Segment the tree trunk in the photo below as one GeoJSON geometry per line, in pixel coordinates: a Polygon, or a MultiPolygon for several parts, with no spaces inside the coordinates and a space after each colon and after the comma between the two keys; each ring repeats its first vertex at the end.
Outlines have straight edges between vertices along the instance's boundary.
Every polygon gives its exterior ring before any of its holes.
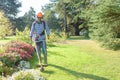
{"type": "Polygon", "coordinates": [[[79,26],[76,26],[75,29],[75,36],[79,36],[79,31],[80,33],[79,26]]]}

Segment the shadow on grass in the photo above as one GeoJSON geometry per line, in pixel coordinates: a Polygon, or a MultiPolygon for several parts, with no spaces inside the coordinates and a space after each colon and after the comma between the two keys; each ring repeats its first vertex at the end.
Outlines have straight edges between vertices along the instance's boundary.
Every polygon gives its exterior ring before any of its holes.
{"type": "Polygon", "coordinates": [[[54,71],[49,71],[51,70],[47,71],[49,70],[46,71],[46,70],[42,73],[53,74],[54,74],[54,71]]]}
{"type": "Polygon", "coordinates": [[[49,47],[59,47],[57,45],[49,43],[49,44],[46,45],[49,47]]]}
{"type": "Polygon", "coordinates": [[[48,55],[51,54],[49,55],[54,55],[58,56],[65,57],[65,56],[56,51],[48,51],[48,55]]]}
{"type": "Polygon", "coordinates": [[[57,68],[66,72],[69,73],[69,74],[74,76],[78,78],[86,78],[94,80],[109,80],[109,79],[102,77],[91,74],[88,74],[75,71],[65,68],[64,67],[52,64],[50,64],[48,65],[56,68],[57,68]]]}

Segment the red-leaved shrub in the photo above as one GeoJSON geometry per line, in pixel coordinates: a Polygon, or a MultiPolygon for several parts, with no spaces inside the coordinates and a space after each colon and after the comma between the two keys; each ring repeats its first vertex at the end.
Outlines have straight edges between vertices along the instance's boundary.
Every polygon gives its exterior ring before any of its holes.
{"type": "Polygon", "coordinates": [[[31,46],[31,45],[21,41],[13,41],[9,43],[6,45],[6,50],[5,51],[6,53],[13,52],[17,52],[19,54],[21,54],[19,55],[23,58],[21,59],[25,59],[29,60],[31,58],[34,51],[34,47],[31,46]]]}

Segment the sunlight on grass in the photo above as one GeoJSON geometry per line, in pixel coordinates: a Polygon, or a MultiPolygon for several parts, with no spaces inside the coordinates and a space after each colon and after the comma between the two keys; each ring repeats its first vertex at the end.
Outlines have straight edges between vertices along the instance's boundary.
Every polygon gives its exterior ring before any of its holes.
{"type": "MultiPolygon", "coordinates": [[[[120,57],[118,53],[120,53],[117,51],[105,50],[99,47],[97,47],[99,46],[94,44],[97,44],[91,41],[85,41],[83,44],[83,41],[78,42],[74,42],[72,41],[71,43],[67,42],[67,44],[59,44],[57,43],[52,46],[48,46],[48,60],[49,66],[44,69],[46,70],[42,73],[40,74],[42,75],[48,80],[119,80],[119,74],[120,68],[118,68],[120,65],[119,60],[120,62],[120,57]]],[[[35,59],[35,56],[32,63],[37,64],[37,55],[35,59]]]]}
{"type": "MultiPolygon", "coordinates": [[[[63,42],[56,43],[50,44],[49,43],[47,47],[48,53],[48,62],[49,66],[45,68],[45,70],[46,71],[39,73],[47,79],[45,80],[119,80],[120,78],[120,67],[119,69],[120,63],[120,53],[119,49],[118,51],[107,50],[103,48],[101,48],[97,42],[92,40],[87,40],[79,39],[81,40],[74,39],[76,40],[72,39],[71,40],[67,40],[63,42]]],[[[35,66],[39,63],[38,62],[37,56],[35,51],[32,58],[30,61],[31,68],[33,68],[38,70],[40,69],[35,66]]],[[[12,40],[14,40],[14,38],[10,39],[9,40],[9,36],[6,40],[0,40],[0,44],[4,44],[12,40]]],[[[43,53],[42,56],[43,58],[43,53]]]]}

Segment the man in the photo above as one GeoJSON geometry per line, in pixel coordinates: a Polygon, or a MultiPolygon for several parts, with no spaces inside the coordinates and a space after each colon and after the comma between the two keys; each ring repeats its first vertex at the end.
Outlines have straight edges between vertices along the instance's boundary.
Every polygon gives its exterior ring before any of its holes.
{"type": "Polygon", "coordinates": [[[50,36],[50,31],[48,25],[42,20],[43,16],[43,15],[40,11],[37,15],[37,20],[33,22],[32,26],[31,27],[30,35],[30,39],[34,41],[37,54],[39,62],[39,64],[41,67],[42,69],[44,65],[45,66],[48,66],[47,59],[47,54],[46,45],[46,41],[45,30],[46,32],[48,40],[50,38],[49,34],[50,36]],[[41,47],[43,52],[44,58],[44,64],[42,64],[41,52],[40,49],[41,51],[41,47]]]}

